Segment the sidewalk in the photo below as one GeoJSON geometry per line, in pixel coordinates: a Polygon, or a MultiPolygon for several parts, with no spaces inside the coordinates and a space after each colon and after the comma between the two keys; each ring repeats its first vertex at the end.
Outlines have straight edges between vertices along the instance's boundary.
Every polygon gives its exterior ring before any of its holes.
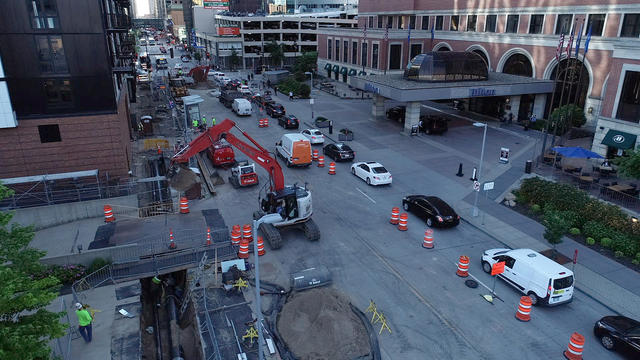
{"type": "MultiPolygon", "coordinates": [[[[566,237],[557,247],[558,252],[573,259],[574,251],[578,249],[578,261],[574,268],[576,289],[598,301],[615,312],[636,319],[640,319],[640,274],[566,237]]],[[[471,225],[484,232],[511,248],[530,248],[536,251],[540,251],[552,247],[543,239],[544,226],[533,220],[491,200],[480,196],[478,204],[480,212],[478,217],[472,217],[473,202],[475,194],[472,193],[456,204],[456,208],[463,219],[471,225]]],[[[565,264],[571,268],[572,264],[565,264]]]]}

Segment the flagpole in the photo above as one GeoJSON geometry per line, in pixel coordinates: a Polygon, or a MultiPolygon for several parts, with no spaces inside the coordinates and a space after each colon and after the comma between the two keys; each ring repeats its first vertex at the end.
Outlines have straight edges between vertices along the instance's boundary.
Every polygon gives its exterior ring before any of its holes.
{"type": "MultiPolygon", "coordinates": [[[[545,125],[545,128],[541,153],[541,157],[544,157],[549,129],[549,126],[551,122],[551,113],[554,111],[553,106],[557,90],[557,86],[560,69],[561,62],[560,61],[561,57],[557,48],[556,53],[556,59],[558,62],[557,69],[555,77],[551,100],[549,106],[550,110],[549,114],[549,118],[545,125]]],[[[564,37],[561,37],[561,41],[559,46],[561,51],[562,46],[564,37]]],[[[555,138],[555,132],[554,134],[554,140],[555,138]]]]}
{"type": "MultiPolygon", "coordinates": [[[[571,52],[573,40],[573,29],[571,35],[569,42],[570,42],[569,47],[567,53],[567,64],[565,67],[565,71],[563,80],[560,100],[558,108],[561,108],[563,103],[567,77],[569,71],[569,67],[571,62],[571,52]]],[[[560,121],[564,121],[562,118],[562,114],[560,114],[560,118],[558,119],[558,123],[555,127],[552,142],[552,146],[556,145],[555,144],[555,139],[558,128],[560,124],[560,121]]],[[[575,30],[575,25],[576,21],[573,28],[575,30]]],[[[551,118],[551,112],[550,115],[551,118]]]]}
{"type": "MultiPolygon", "coordinates": [[[[583,72],[583,66],[580,66],[580,69],[578,81],[578,85],[574,103],[579,106],[578,103],[580,98],[582,83],[581,85],[581,80],[583,72]]],[[[589,43],[585,42],[585,48],[583,52],[583,56],[582,61],[579,65],[583,65],[585,63],[586,55],[587,51],[588,53],[588,44],[589,43]]],[[[592,35],[591,34],[591,27],[588,32],[588,36],[592,35]]],[[[576,59],[580,58],[576,55],[576,59]]],[[[586,104],[586,97],[585,99],[585,106],[586,104]]],[[[583,109],[584,111],[584,107],[583,105],[583,109]]]]}
{"type": "MultiPolygon", "coordinates": [[[[572,63],[569,79],[570,77],[570,82],[569,89],[567,97],[567,106],[571,104],[571,91],[573,87],[573,83],[575,74],[575,72],[578,60],[578,56],[576,54],[575,59],[571,58],[571,53],[572,51],[570,50],[569,54],[571,65],[572,63]]],[[[567,116],[567,125],[570,126],[572,125],[572,118],[573,113],[574,112],[570,111],[567,116]]],[[[582,31],[582,27],[581,26],[580,31],[582,31]]],[[[577,20],[576,22],[576,28],[577,26],[577,20]]],[[[580,46],[577,43],[576,46],[580,46]]],[[[562,102],[561,105],[562,107],[562,102]]],[[[561,138],[562,140],[562,135],[561,138]]]]}

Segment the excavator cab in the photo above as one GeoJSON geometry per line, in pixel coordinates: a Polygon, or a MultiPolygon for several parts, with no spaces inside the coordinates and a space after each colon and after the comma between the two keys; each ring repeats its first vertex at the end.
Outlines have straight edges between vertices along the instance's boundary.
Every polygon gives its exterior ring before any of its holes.
{"type": "Polygon", "coordinates": [[[276,192],[268,193],[266,198],[262,200],[261,208],[266,213],[276,213],[280,215],[284,221],[295,220],[298,216],[298,203],[295,188],[291,187],[288,187],[284,189],[276,192]]]}

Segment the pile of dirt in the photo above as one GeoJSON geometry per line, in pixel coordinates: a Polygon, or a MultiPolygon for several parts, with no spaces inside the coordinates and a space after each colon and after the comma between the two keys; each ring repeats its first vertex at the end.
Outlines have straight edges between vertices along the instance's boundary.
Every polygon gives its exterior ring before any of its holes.
{"type": "Polygon", "coordinates": [[[338,360],[349,360],[370,354],[370,346],[366,330],[361,321],[351,309],[348,300],[334,289],[325,287],[308,290],[292,295],[287,301],[279,315],[277,326],[282,338],[296,358],[303,360],[327,359],[338,360]]]}
{"type": "Polygon", "coordinates": [[[176,190],[182,192],[186,191],[194,185],[197,181],[197,175],[192,171],[185,167],[179,167],[177,172],[170,180],[170,186],[176,190]]]}

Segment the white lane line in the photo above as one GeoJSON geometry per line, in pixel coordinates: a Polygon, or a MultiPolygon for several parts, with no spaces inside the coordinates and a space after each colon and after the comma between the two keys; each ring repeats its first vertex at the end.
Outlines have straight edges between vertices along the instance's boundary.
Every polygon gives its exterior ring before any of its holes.
{"type": "MultiPolygon", "coordinates": [[[[468,272],[469,276],[471,277],[481,285],[487,289],[487,290],[491,291],[492,289],[490,288],[479,280],[479,279],[472,275],[471,272],[468,272]]],[[[458,264],[458,263],[454,263],[454,264],[457,268],[458,264]]]]}
{"type": "Polygon", "coordinates": [[[358,191],[364,196],[375,204],[376,204],[376,201],[363,192],[363,191],[356,187],[357,192],[358,191]]]}

